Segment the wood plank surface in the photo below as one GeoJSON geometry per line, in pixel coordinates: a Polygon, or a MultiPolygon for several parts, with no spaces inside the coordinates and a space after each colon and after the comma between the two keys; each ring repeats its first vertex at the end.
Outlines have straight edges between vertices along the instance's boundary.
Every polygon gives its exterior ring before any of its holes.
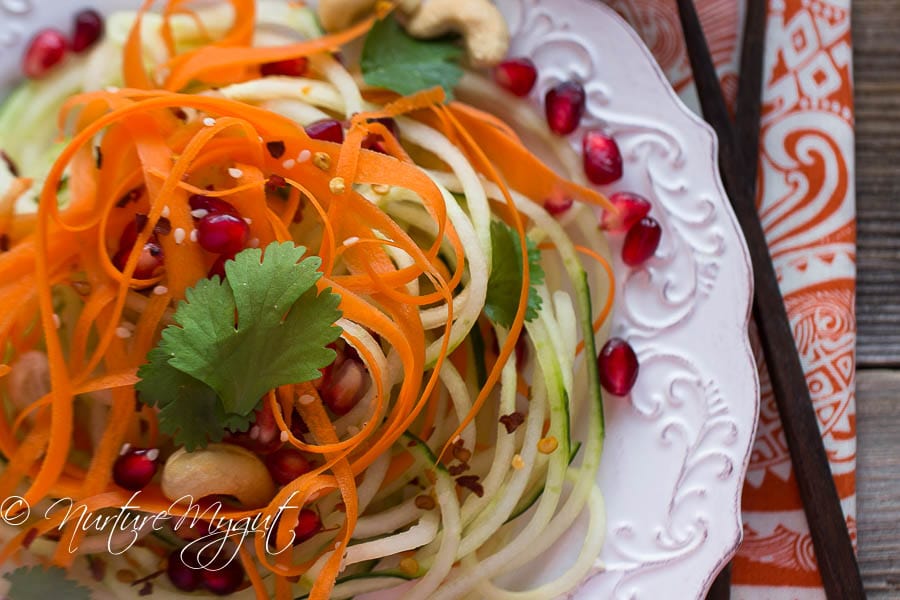
{"type": "Polygon", "coordinates": [[[869,599],[883,600],[900,598],[900,370],[859,370],[857,379],[858,471],[858,545],[861,570],[869,599]]]}
{"type": "Polygon", "coordinates": [[[856,120],[856,182],[858,217],[858,281],[857,292],[858,360],[861,367],[882,366],[900,368],[900,208],[900,80],[900,0],[854,0],[852,16],[854,52],[856,120]]]}

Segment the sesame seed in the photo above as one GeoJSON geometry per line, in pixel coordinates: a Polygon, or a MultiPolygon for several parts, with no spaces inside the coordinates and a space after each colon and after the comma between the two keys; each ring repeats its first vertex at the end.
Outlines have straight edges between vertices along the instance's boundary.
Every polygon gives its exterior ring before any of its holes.
{"type": "Polygon", "coordinates": [[[125,454],[129,451],[131,447],[131,443],[124,443],[121,448],[120,451],[120,455],[124,455],[125,454]]]}
{"type": "Polygon", "coordinates": [[[191,211],[191,216],[197,219],[201,219],[205,217],[210,212],[206,209],[205,209],[199,208],[201,209],[196,209],[191,211]]]}
{"type": "Polygon", "coordinates": [[[165,204],[160,214],[164,218],[169,218],[170,216],[171,211],[169,206],[165,204]]]}
{"type": "Polygon", "coordinates": [[[203,119],[203,124],[208,127],[214,126],[216,122],[217,121],[213,118],[211,117],[207,117],[203,119]]]}
{"type": "Polygon", "coordinates": [[[304,394],[306,395],[302,395],[298,398],[298,402],[303,405],[307,405],[312,404],[315,400],[315,399],[312,395],[304,394]]]}
{"type": "Polygon", "coordinates": [[[58,329],[61,327],[61,320],[59,315],[55,313],[52,316],[52,318],[55,328],[58,329]]]}
{"type": "Polygon", "coordinates": [[[347,238],[342,242],[343,246],[348,247],[354,245],[360,241],[360,238],[357,236],[352,236],[347,238]]]}
{"type": "Polygon", "coordinates": [[[294,159],[286,159],[282,164],[285,169],[291,169],[295,166],[296,162],[294,159]]]}
{"type": "Polygon", "coordinates": [[[125,327],[121,326],[116,328],[115,333],[118,338],[122,339],[126,339],[131,337],[132,333],[130,330],[125,327]]]}
{"type": "Polygon", "coordinates": [[[259,238],[251,238],[248,242],[248,246],[252,248],[257,248],[260,246],[260,242],[259,238]]]}
{"type": "Polygon", "coordinates": [[[391,186],[383,184],[373,184],[372,189],[376,194],[383,195],[387,194],[391,190],[391,186]]]}
{"type": "Polygon", "coordinates": [[[301,163],[305,162],[309,160],[311,156],[311,152],[309,150],[305,149],[298,154],[297,159],[297,163],[301,163]]]}
{"type": "Polygon", "coordinates": [[[539,440],[537,444],[538,451],[544,454],[550,454],[556,450],[558,446],[558,441],[554,436],[549,436],[539,440]]]}
{"type": "Polygon", "coordinates": [[[181,245],[185,239],[187,234],[183,228],[176,228],[173,232],[173,238],[176,244],[181,245]]]}
{"type": "Polygon", "coordinates": [[[155,448],[151,448],[153,449],[148,450],[145,455],[149,460],[154,461],[158,459],[160,454],[159,450],[155,448]]]}
{"type": "Polygon", "coordinates": [[[524,468],[525,464],[524,460],[521,455],[515,454],[511,461],[511,465],[514,469],[519,470],[524,468]]]}
{"type": "Polygon", "coordinates": [[[167,294],[169,290],[166,286],[161,285],[157,285],[153,290],[153,294],[159,296],[161,296],[167,294]]]}
{"type": "Polygon", "coordinates": [[[248,217],[244,217],[244,220],[248,225],[252,225],[252,219],[248,217]]]}
{"type": "Polygon", "coordinates": [[[343,194],[346,190],[346,185],[345,180],[341,177],[333,177],[329,183],[329,187],[332,193],[337,194],[343,194]]]}
{"type": "Polygon", "coordinates": [[[198,233],[197,229],[192,229],[189,236],[190,241],[195,242],[197,242],[198,237],[198,233]]]}
{"type": "Polygon", "coordinates": [[[290,436],[289,437],[289,433],[286,431],[281,431],[280,435],[280,439],[283,443],[288,441],[290,436]]]}
{"type": "Polygon", "coordinates": [[[228,169],[228,174],[233,178],[238,179],[243,176],[243,171],[237,168],[232,167],[228,169]]]}

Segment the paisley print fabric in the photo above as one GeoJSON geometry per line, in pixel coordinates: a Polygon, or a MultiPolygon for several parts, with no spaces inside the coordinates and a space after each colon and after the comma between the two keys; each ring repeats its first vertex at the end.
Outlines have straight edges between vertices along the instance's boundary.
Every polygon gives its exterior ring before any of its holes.
{"type": "MultiPolygon", "coordinates": [[[[853,119],[849,0],[768,0],[767,44],[763,117],[760,144],[759,207],[790,319],[851,535],[855,541],[855,331],[854,308],[855,266],[855,216],[853,174],[853,119]]],[[[743,495],[744,541],[733,564],[734,597],[738,600],[818,600],[824,595],[785,440],[764,365],[759,358],[762,388],[761,420],[743,495]]],[[[637,29],[687,104],[697,106],[674,2],[662,0],[611,0],[611,4],[637,29]]],[[[727,98],[734,98],[745,0],[695,0],[727,98]]]]}

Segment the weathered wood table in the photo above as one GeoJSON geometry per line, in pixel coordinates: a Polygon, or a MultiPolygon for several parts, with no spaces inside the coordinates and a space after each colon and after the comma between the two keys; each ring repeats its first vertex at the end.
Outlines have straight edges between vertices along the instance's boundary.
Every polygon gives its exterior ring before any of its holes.
{"type": "Polygon", "coordinates": [[[875,599],[900,598],[900,0],[854,0],[852,13],[855,61],[856,103],[856,174],[858,221],[857,353],[858,495],[858,544],[862,571],[869,597],[875,599]]]}

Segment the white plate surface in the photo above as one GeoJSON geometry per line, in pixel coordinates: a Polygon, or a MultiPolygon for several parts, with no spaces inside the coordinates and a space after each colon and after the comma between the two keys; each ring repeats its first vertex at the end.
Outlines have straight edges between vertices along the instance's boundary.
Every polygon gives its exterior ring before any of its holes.
{"type": "MultiPolygon", "coordinates": [[[[625,179],[605,191],[620,189],[641,193],[653,202],[652,215],[662,224],[664,233],[656,256],[636,270],[616,262],[618,289],[612,334],[629,339],[641,362],[640,377],[630,399],[606,399],[607,442],[599,478],[607,500],[608,538],[594,574],[572,597],[580,599],[685,600],[703,597],[719,567],[732,556],[741,538],[740,493],[755,429],[759,403],[758,381],[746,334],[752,286],[748,254],[718,177],[714,133],[679,101],[637,35],[611,10],[592,0],[497,0],[513,31],[511,54],[532,57],[541,73],[531,99],[539,105],[548,87],[573,76],[584,83],[589,99],[583,126],[603,126],[616,137],[625,158],[625,179]]],[[[80,4],[55,0],[0,0],[0,94],[18,76],[19,60],[30,33],[47,24],[65,28],[80,4]]],[[[137,0],[93,0],[88,3],[105,12],[137,6],[137,0]]],[[[557,554],[577,555],[578,543],[557,545],[557,554]]],[[[567,557],[551,555],[546,562],[548,570],[567,557]]],[[[620,240],[613,239],[613,252],[617,257],[620,240]]]]}

